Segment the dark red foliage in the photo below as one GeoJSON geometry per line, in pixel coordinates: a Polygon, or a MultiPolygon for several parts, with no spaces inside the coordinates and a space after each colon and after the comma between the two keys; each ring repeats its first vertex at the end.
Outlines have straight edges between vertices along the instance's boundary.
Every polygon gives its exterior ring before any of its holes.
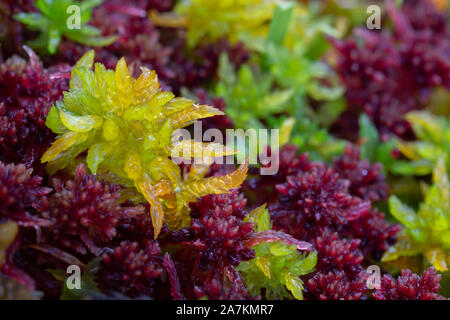
{"type": "Polygon", "coordinates": [[[79,165],[73,179],[64,181],[58,178],[52,179],[52,184],[55,191],[46,200],[42,202],[39,208],[43,217],[51,222],[51,226],[44,231],[50,243],[54,243],[64,249],[72,250],[81,254],[85,254],[89,251],[95,254],[99,253],[98,245],[109,241],[114,238],[117,232],[116,228],[122,215],[126,214],[135,209],[137,213],[141,213],[140,208],[124,208],[118,203],[119,193],[119,187],[97,179],[92,175],[87,175],[85,165],[79,165]]]}
{"type": "Polygon", "coordinates": [[[226,53],[229,58],[231,63],[235,66],[237,71],[243,64],[249,60],[250,56],[249,52],[242,42],[238,42],[237,44],[233,45],[225,38],[221,38],[214,43],[210,43],[202,46],[195,49],[195,55],[197,60],[201,61],[201,65],[204,73],[205,79],[210,79],[216,76],[216,72],[218,68],[219,64],[219,59],[222,53],[226,53]]]}
{"type": "Polygon", "coordinates": [[[160,248],[157,241],[149,240],[144,243],[125,241],[121,242],[120,245],[102,255],[102,259],[101,268],[97,275],[97,278],[100,288],[107,293],[114,292],[119,292],[130,297],[134,297],[145,296],[152,297],[156,285],[161,279],[165,277],[165,272],[162,263],[160,248]]]}
{"type": "Polygon", "coordinates": [[[441,85],[450,90],[450,59],[449,55],[450,45],[450,30],[447,24],[448,12],[444,11],[440,12],[430,0],[416,0],[411,2],[407,1],[401,11],[393,5],[392,0],[387,0],[386,5],[389,15],[394,25],[394,33],[397,40],[401,41],[400,52],[405,68],[407,68],[413,73],[410,74],[421,88],[426,89],[441,85]]]}
{"type": "MultiPolygon", "coordinates": [[[[160,34],[146,16],[146,11],[137,3],[125,4],[120,1],[105,1],[102,5],[95,9],[89,24],[99,28],[103,35],[109,36],[115,34],[118,38],[114,43],[107,47],[103,47],[95,48],[96,54],[96,59],[102,63],[108,68],[115,68],[116,63],[122,56],[126,56],[128,64],[139,62],[135,71],[138,72],[138,67],[145,62],[157,66],[166,64],[168,60],[170,49],[164,49],[159,42],[160,40],[160,34]]],[[[63,41],[60,45],[59,59],[74,64],[85,52],[91,48],[68,41],[63,41]]],[[[160,69],[157,74],[163,74],[160,69]]]]}
{"type": "Polygon", "coordinates": [[[121,2],[123,3],[123,1],[110,1],[105,1],[105,5],[111,8],[116,8],[119,10],[122,8],[127,8],[127,5],[133,8],[138,8],[147,11],[153,9],[159,11],[168,11],[173,9],[174,1],[172,0],[129,0],[125,2],[127,2],[125,6],[120,3],[121,2]]]}
{"type": "MultiPolygon", "coordinates": [[[[114,240],[119,242],[127,240],[135,241],[139,242],[143,240],[150,239],[154,239],[153,226],[151,216],[149,212],[149,205],[144,206],[140,205],[134,206],[125,206],[129,204],[128,203],[122,204],[120,219],[120,221],[116,228],[117,230],[117,234],[114,240]]],[[[163,225],[161,235],[165,235],[169,228],[165,225],[163,225]]]]}
{"type": "Polygon", "coordinates": [[[425,30],[429,29],[437,36],[444,36],[448,33],[447,18],[447,12],[438,10],[432,0],[409,0],[404,2],[402,8],[402,12],[407,18],[409,22],[414,30],[425,30]]]}
{"type": "Polygon", "coordinates": [[[438,11],[429,0],[406,1],[403,9],[399,10],[394,7],[392,1],[388,0],[386,6],[394,28],[393,33],[362,30],[356,30],[353,37],[343,41],[331,40],[339,56],[336,68],[346,88],[346,97],[350,109],[343,117],[352,116],[363,110],[369,115],[382,134],[383,139],[392,133],[405,138],[412,138],[411,126],[404,120],[404,114],[412,110],[419,109],[428,102],[432,88],[439,86],[443,86],[450,90],[450,40],[446,14],[438,11]]]}
{"type": "MultiPolygon", "coordinates": [[[[310,167],[311,163],[308,159],[308,153],[303,153],[297,156],[298,148],[296,145],[286,144],[279,152],[278,157],[273,157],[278,160],[278,167],[279,169],[276,174],[272,175],[262,176],[262,179],[271,179],[266,183],[275,184],[281,183],[285,181],[287,176],[294,175],[300,171],[306,170],[310,167]]],[[[273,164],[269,163],[270,164],[263,164],[262,167],[269,167],[273,164]]],[[[267,153],[269,157],[272,155],[272,151],[269,149],[267,153]]]]}
{"type": "Polygon", "coordinates": [[[235,190],[228,194],[219,194],[206,196],[191,205],[191,212],[192,222],[190,227],[169,233],[168,237],[172,243],[179,243],[181,247],[173,258],[179,274],[182,290],[188,299],[195,299],[205,296],[211,299],[244,299],[249,296],[243,280],[238,272],[233,268],[241,262],[254,258],[254,250],[246,247],[245,242],[253,233],[254,224],[242,222],[247,213],[244,209],[247,200],[235,190]]]}
{"type": "Polygon", "coordinates": [[[192,238],[185,243],[193,246],[198,253],[198,258],[197,262],[200,268],[210,266],[223,270],[227,266],[236,266],[242,261],[251,260],[254,256],[254,250],[244,247],[243,241],[247,239],[252,235],[254,227],[252,223],[244,223],[243,220],[245,213],[242,208],[245,204],[245,199],[235,191],[230,194],[210,195],[203,197],[192,206],[193,212],[193,217],[190,231],[192,238]]]}
{"type": "MultiPolygon", "coordinates": [[[[367,289],[365,283],[364,262],[372,255],[381,255],[394,240],[399,227],[389,225],[384,219],[383,215],[371,209],[371,200],[363,200],[350,192],[351,181],[335,170],[322,163],[309,162],[306,155],[296,156],[295,148],[290,148],[290,153],[285,152],[280,161],[285,161],[287,165],[284,170],[289,173],[284,182],[275,186],[279,193],[278,201],[271,204],[269,208],[274,227],[290,234],[299,240],[307,241],[313,244],[318,253],[318,260],[315,272],[307,282],[305,295],[306,299],[366,299],[364,294],[367,289]]],[[[350,177],[355,176],[354,181],[359,182],[356,171],[374,170],[369,163],[361,162],[352,149],[347,149],[347,153],[335,161],[336,166],[341,168],[344,173],[350,177]]]]}
{"type": "MultiPolygon", "coordinates": [[[[257,206],[266,203],[270,204],[278,201],[279,194],[275,187],[278,184],[285,182],[287,176],[295,174],[301,170],[307,170],[312,163],[308,160],[308,153],[303,153],[297,156],[298,147],[287,143],[279,152],[278,156],[272,158],[279,163],[274,164],[270,163],[262,163],[261,166],[266,168],[273,167],[278,167],[278,171],[272,175],[260,175],[260,168],[254,166],[249,168],[249,176],[244,185],[244,189],[248,198],[254,198],[254,202],[253,205],[257,206]]],[[[267,150],[267,156],[271,157],[273,152],[269,147],[267,150]]]]}
{"type": "MultiPolygon", "coordinates": [[[[367,113],[383,136],[392,133],[405,137],[412,135],[409,123],[404,118],[404,114],[420,107],[414,94],[416,91],[409,86],[415,85],[403,77],[401,63],[401,56],[390,37],[366,31],[355,32],[355,37],[344,40],[333,40],[332,42],[339,55],[339,59],[336,68],[346,89],[345,95],[348,103],[349,110],[343,116],[352,116],[355,123],[357,119],[357,112],[363,112],[367,113]],[[353,117],[352,113],[356,113],[356,117],[353,117]]],[[[342,132],[348,136],[350,132],[342,132]]]]}
{"type": "Polygon", "coordinates": [[[437,293],[440,288],[439,282],[441,278],[441,275],[437,274],[434,268],[431,267],[424,272],[421,276],[413,273],[409,270],[402,270],[401,275],[396,280],[389,275],[384,275],[381,281],[381,288],[376,290],[373,294],[374,298],[378,300],[439,300],[446,299],[437,293]]]}
{"type": "Polygon", "coordinates": [[[397,238],[396,236],[402,227],[397,224],[389,224],[385,219],[384,214],[374,209],[373,208],[370,212],[359,218],[350,222],[345,228],[346,230],[344,234],[361,240],[360,248],[365,257],[370,257],[376,260],[380,260],[383,254],[389,247],[395,243],[397,238]]]}
{"type": "Polygon", "coordinates": [[[305,298],[309,300],[364,300],[367,298],[364,294],[366,290],[366,284],[363,278],[359,277],[354,280],[349,280],[344,271],[334,271],[326,272],[325,273],[319,272],[314,275],[314,277],[307,281],[306,286],[305,298]]]}
{"type": "MultiPolygon", "coordinates": [[[[339,175],[339,179],[335,178],[335,183],[344,186],[341,191],[346,192],[353,196],[360,197],[373,201],[377,199],[384,199],[387,185],[382,174],[379,165],[360,160],[358,148],[347,146],[345,153],[334,161],[334,167],[339,175]],[[341,179],[346,179],[351,183],[345,182],[341,179]],[[348,191],[343,191],[347,188],[344,185],[348,185],[348,191]]],[[[336,230],[355,239],[361,239],[360,248],[366,257],[372,257],[378,260],[386,249],[396,241],[396,234],[401,228],[397,225],[390,225],[385,219],[383,214],[374,209],[360,217],[345,223],[344,232],[341,224],[336,230]]],[[[318,164],[308,162],[307,154],[296,155],[297,147],[288,145],[280,151],[280,169],[276,176],[258,177],[255,184],[256,188],[264,183],[268,185],[282,182],[288,175],[303,174],[318,164]]],[[[301,233],[311,229],[311,237],[304,235],[303,240],[313,240],[315,234],[321,234],[310,226],[296,230],[296,226],[301,224],[304,219],[303,214],[299,223],[294,222],[293,208],[287,209],[290,200],[286,199],[286,205],[276,204],[271,205],[271,212],[276,222],[281,221],[281,229],[288,230],[292,234],[302,238],[301,233]],[[282,210],[286,210],[284,215],[282,210]]],[[[322,183],[322,179],[316,179],[317,183],[322,183]]],[[[323,230],[321,225],[318,229],[323,230]]],[[[297,202],[293,199],[292,203],[297,202]]]]}
{"type": "Polygon", "coordinates": [[[316,238],[315,243],[315,249],[317,250],[319,259],[316,269],[322,272],[326,272],[330,270],[335,269],[346,272],[346,274],[350,274],[353,275],[361,272],[361,264],[364,258],[364,257],[359,249],[360,241],[359,239],[340,239],[337,233],[326,232],[326,233],[316,238]]]}
{"type": "Polygon", "coordinates": [[[210,272],[208,276],[202,284],[194,286],[194,292],[197,299],[204,297],[214,300],[246,300],[250,298],[249,294],[244,281],[239,272],[229,265],[221,272],[210,272]]]}
{"type": "Polygon", "coordinates": [[[34,5],[35,0],[0,0],[0,37],[1,49],[6,58],[15,53],[22,51],[22,47],[28,35],[22,24],[13,18],[13,15],[25,11],[32,12],[35,10],[34,5]]]}
{"type": "Polygon", "coordinates": [[[22,164],[15,165],[10,163],[6,165],[0,162],[0,222],[8,219],[16,221],[20,225],[30,227],[46,224],[46,222],[36,217],[34,208],[42,197],[52,190],[41,186],[42,177],[38,176],[32,176],[32,169],[28,169],[22,164]]]}
{"type": "Polygon", "coordinates": [[[307,281],[305,297],[310,300],[345,299],[365,299],[364,293],[367,289],[365,283],[365,273],[363,269],[362,264],[364,257],[362,253],[359,249],[360,239],[340,239],[338,233],[332,233],[328,230],[314,240],[314,244],[318,254],[318,260],[316,270],[311,279],[307,281]]]}
{"type": "Polygon", "coordinates": [[[43,171],[39,159],[54,139],[54,135],[45,125],[46,116],[51,106],[62,96],[62,92],[68,88],[67,80],[55,77],[55,73],[60,70],[63,66],[45,70],[37,57],[31,49],[25,49],[30,57],[28,62],[17,56],[13,56],[0,66],[0,160],[5,162],[24,163],[30,168],[43,171]]]}
{"type": "Polygon", "coordinates": [[[379,163],[372,164],[365,160],[360,160],[360,153],[358,148],[349,144],[346,146],[344,154],[334,160],[334,167],[341,177],[350,180],[349,193],[365,200],[375,201],[386,200],[388,195],[388,185],[382,172],[382,165],[379,163]]]}
{"type": "Polygon", "coordinates": [[[332,169],[320,163],[316,163],[307,171],[300,171],[295,175],[288,176],[285,183],[275,186],[280,193],[279,203],[271,206],[270,211],[274,219],[274,225],[282,229],[300,240],[304,240],[308,241],[313,236],[321,233],[324,229],[329,228],[336,231],[341,226],[366,214],[370,209],[370,202],[362,200],[349,194],[348,191],[349,181],[340,179],[339,175],[332,169]]]}
{"type": "Polygon", "coordinates": [[[176,300],[180,300],[185,299],[184,295],[182,294],[180,285],[180,281],[178,277],[177,271],[173,261],[168,253],[166,253],[163,260],[163,265],[167,273],[169,279],[171,290],[170,288],[170,292],[172,299],[176,300]]]}
{"type": "MultiPolygon", "coordinates": [[[[38,218],[34,208],[37,204],[52,189],[41,187],[41,176],[31,176],[32,169],[27,169],[24,164],[11,164],[5,165],[0,160],[0,224],[8,220],[14,220],[22,227],[30,227],[37,228],[48,225],[48,221],[38,218]]],[[[18,234],[13,242],[6,251],[6,255],[4,263],[1,267],[3,272],[30,288],[34,288],[34,282],[32,278],[14,264],[14,256],[21,246],[21,238],[18,234]]]]}

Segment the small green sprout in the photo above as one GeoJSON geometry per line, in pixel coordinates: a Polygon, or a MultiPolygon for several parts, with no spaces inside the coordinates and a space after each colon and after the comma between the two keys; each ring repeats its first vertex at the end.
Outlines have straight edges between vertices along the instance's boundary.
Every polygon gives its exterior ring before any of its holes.
{"type": "Polygon", "coordinates": [[[383,257],[383,261],[391,261],[403,256],[414,256],[422,254],[427,260],[431,264],[439,271],[447,271],[450,263],[450,185],[448,176],[443,159],[439,159],[433,172],[433,186],[424,186],[424,202],[420,204],[418,211],[416,212],[411,208],[402,203],[396,196],[391,196],[389,202],[391,214],[404,225],[405,231],[396,244],[387,251],[383,257]]]}
{"type": "MultiPolygon", "coordinates": [[[[266,288],[266,299],[281,299],[294,297],[299,300],[303,300],[303,282],[300,277],[312,272],[317,262],[317,252],[313,251],[307,255],[298,251],[296,245],[291,245],[278,241],[273,242],[261,243],[253,247],[256,253],[255,258],[249,261],[241,262],[237,269],[242,273],[251,294],[257,296],[261,294],[261,289],[266,288]]],[[[271,224],[268,210],[263,206],[257,208],[250,213],[246,220],[255,223],[255,232],[263,232],[271,230],[271,224]]]]}
{"type": "Polygon", "coordinates": [[[33,48],[46,50],[51,54],[55,54],[63,36],[72,41],[89,46],[106,46],[114,42],[118,38],[115,36],[102,37],[98,29],[92,26],[86,24],[91,17],[92,9],[102,3],[102,0],[85,0],[81,1],[67,0],[37,0],[35,5],[39,9],[40,13],[21,13],[14,15],[14,18],[27,26],[31,30],[40,32],[39,36],[29,44],[33,48]],[[79,13],[79,25],[74,27],[68,22],[71,15],[75,18],[79,13]]]}

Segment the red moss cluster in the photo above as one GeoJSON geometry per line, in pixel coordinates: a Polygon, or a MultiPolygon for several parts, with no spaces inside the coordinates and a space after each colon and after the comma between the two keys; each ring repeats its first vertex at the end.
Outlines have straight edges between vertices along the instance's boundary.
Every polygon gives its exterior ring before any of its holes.
{"type": "Polygon", "coordinates": [[[196,285],[194,287],[194,293],[196,299],[207,297],[208,299],[219,300],[245,300],[250,298],[248,291],[243,278],[241,276],[233,267],[227,267],[221,272],[210,272],[202,284],[196,285]]]}
{"type": "Polygon", "coordinates": [[[309,234],[319,234],[325,228],[336,228],[360,217],[368,212],[370,208],[370,202],[362,200],[349,194],[347,190],[349,184],[347,180],[340,179],[339,174],[332,169],[323,164],[317,163],[311,167],[309,171],[300,171],[295,175],[288,176],[285,183],[279,184],[276,187],[280,194],[279,203],[273,206],[271,212],[275,219],[275,222],[279,227],[284,228],[291,234],[302,240],[308,240],[300,238],[309,238],[309,234]]]}
{"type": "Polygon", "coordinates": [[[316,238],[314,244],[318,254],[318,263],[316,267],[316,271],[312,278],[307,281],[306,286],[306,296],[312,300],[318,299],[322,300],[335,299],[343,299],[347,300],[360,299],[365,299],[365,293],[367,290],[365,283],[365,273],[363,269],[362,264],[364,257],[362,253],[359,249],[360,239],[340,239],[337,233],[332,233],[328,231],[316,238]]]}
{"type": "Polygon", "coordinates": [[[431,0],[415,0],[411,1],[405,1],[401,10],[396,9],[392,2],[388,1],[387,6],[388,13],[394,24],[394,38],[402,43],[399,49],[404,67],[412,72],[408,75],[413,78],[422,90],[428,90],[436,86],[443,86],[450,90],[450,59],[448,53],[450,46],[450,30],[447,25],[448,11],[439,11],[431,0]]]}
{"type": "Polygon", "coordinates": [[[35,10],[34,5],[35,0],[0,0],[0,21],[2,22],[0,30],[0,40],[2,44],[0,51],[0,57],[2,56],[1,53],[3,53],[4,57],[8,57],[13,54],[22,50],[22,47],[28,34],[24,29],[21,23],[14,19],[12,15],[25,11],[32,12],[35,10]]]}
{"type": "Polygon", "coordinates": [[[315,243],[315,248],[321,258],[316,268],[323,272],[335,268],[342,270],[349,274],[359,273],[361,270],[361,264],[364,258],[363,254],[359,251],[360,239],[339,239],[338,233],[331,233],[329,232],[316,238],[315,243]]]}
{"type": "Polygon", "coordinates": [[[274,227],[282,230],[303,241],[307,241],[313,244],[318,253],[317,270],[307,282],[305,296],[309,299],[363,299],[367,290],[365,283],[366,275],[364,268],[366,261],[372,258],[380,258],[382,253],[396,240],[395,236],[400,228],[387,223],[382,214],[371,208],[371,200],[380,196],[375,194],[365,199],[358,197],[363,190],[377,189],[372,185],[385,184],[379,167],[359,159],[359,151],[355,148],[347,147],[346,152],[334,161],[334,168],[322,163],[309,162],[305,154],[297,156],[295,148],[285,147],[281,152],[281,162],[288,164],[283,170],[286,175],[283,182],[276,185],[278,197],[269,207],[274,227]],[[364,179],[363,173],[370,174],[367,180],[364,179]]]}
{"type": "Polygon", "coordinates": [[[55,192],[42,201],[39,209],[43,217],[51,222],[51,226],[45,232],[50,243],[54,243],[64,249],[72,250],[81,254],[85,254],[89,251],[95,254],[99,252],[98,246],[112,240],[117,232],[116,228],[122,215],[127,209],[118,204],[119,192],[118,187],[97,179],[92,175],[87,175],[85,165],[79,165],[72,180],[64,180],[55,177],[51,182],[55,192]]]}
{"type": "Polygon", "coordinates": [[[212,264],[220,269],[229,265],[236,266],[242,261],[251,260],[254,256],[254,251],[243,246],[243,240],[247,240],[253,232],[254,227],[252,223],[244,223],[242,220],[242,208],[245,203],[245,199],[237,197],[235,193],[233,203],[228,195],[217,195],[207,196],[203,198],[194,205],[194,210],[199,214],[198,218],[193,218],[191,227],[193,235],[193,239],[186,243],[192,246],[198,251],[200,264],[205,265],[212,264]]]}
{"type": "Polygon", "coordinates": [[[364,280],[360,278],[350,280],[343,271],[335,271],[335,270],[327,273],[317,272],[312,279],[308,280],[306,285],[307,289],[305,296],[307,299],[330,300],[363,300],[366,298],[364,294],[366,290],[366,284],[364,280]]]}
{"type": "Polygon", "coordinates": [[[7,219],[15,221],[24,226],[42,225],[42,221],[36,217],[34,208],[43,196],[50,192],[51,189],[41,186],[42,177],[38,176],[32,176],[32,169],[27,169],[24,164],[17,164],[19,165],[9,164],[6,165],[0,161],[0,222],[7,220],[7,219]]]}
{"type": "Polygon", "coordinates": [[[376,260],[380,260],[383,254],[389,247],[395,243],[397,238],[396,236],[401,228],[399,224],[391,224],[386,221],[384,214],[372,208],[368,213],[357,219],[349,222],[345,229],[344,234],[353,238],[360,239],[361,241],[360,248],[365,257],[372,258],[376,260]]]}
{"type": "Polygon", "coordinates": [[[29,62],[18,56],[13,56],[0,66],[0,160],[5,162],[24,163],[30,168],[41,171],[40,158],[53,140],[55,135],[45,125],[46,117],[51,106],[62,96],[62,92],[68,88],[67,80],[55,77],[55,75],[63,66],[44,69],[39,59],[31,49],[26,49],[29,56],[29,62]]]}
{"type": "Polygon", "coordinates": [[[337,40],[331,40],[339,56],[336,68],[346,88],[346,97],[350,109],[342,117],[353,117],[356,122],[354,115],[362,111],[367,112],[382,134],[383,139],[392,133],[401,137],[412,138],[412,132],[409,124],[404,118],[404,114],[412,110],[419,109],[428,102],[432,87],[441,86],[450,88],[449,31],[445,21],[446,13],[438,11],[429,0],[411,1],[406,1],[403,10],[397,10],[390,0],[385,3],[394,27],[394,33],[356,30],[353,37],[343,41],[337,40]]]}
{"type": "Polygon", "coordinates": [[[33,288],[34,282],[32,278],[18,267],[14,262],[14,257],[21,245],[21,232],[23,228],[39,228],[48,225],[48,221],[39,218],[36,213],[35,207],[38,203],[51,189],[41,186],[42,177],[32,175],[32,169],[27,169],[24,164],[5,164],[0,161],[0,225],[8,220],[13,220],[20,226],[19,233],[7,249],[4,263],[1,267],[4,273],[30,288],[33,288]]]}
{"type": "Polygon", "coordinates": [[[198,298],[205,296],[211,299],[243,299],[249,295],[240,274],[234,268],[242,261],[246,261],[254,258],[254,251],[243,244],[253,233],[254,227],[252,223],[247,223],[243,221],[247,213],[244,209],[246,201],[237,190],[233,190],[230,194],[210,195],[203,197],[193,204],[191,214],[192,218],[191,227],[170,233],[171,242],[183,245],[186,250],[177,254],[174,258],[179,267],[183,290],[188,298],[198,298]]]}
{"type": "Polygon", "coordinates": [[[378,300],[439,300],[446,299],[437,293],[440,288],[439,282],[441,278],[441,275],[437,274],[434,268],[432,267],[428,269],[420,276],[408,270],[402,270],[401,275],[396,279],[389,275],[384,275],[381,281],[381,287],[373,293],[374,298],[378,300]]]}
{"type": "Polygon", "coordinates": [[[339,174],[341,178],[346,179],[350,181],[349,192],[351,194],[365,200],[375,201],[386,200],[388,195],[388,185],[382,172],[382,165],[379,163],[371,164],[369,161],[360,159],[360,153],[358,148],[351,145],[347,145],[343,154],[334,160],[334,168],[339,174]]]}

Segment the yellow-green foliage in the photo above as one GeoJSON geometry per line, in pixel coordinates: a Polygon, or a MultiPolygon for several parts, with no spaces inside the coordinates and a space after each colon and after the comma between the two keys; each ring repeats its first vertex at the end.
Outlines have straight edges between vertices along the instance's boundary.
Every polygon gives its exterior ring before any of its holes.
{"type": "MultiPolygon", "coordinates": [[[[261,294],[261,289],[265,287],[265,294],[267,299],[277,299],[290,298],[303,299],[303,282],[299,277],[312,272],[317,262],[317,253],[315,250],[306,256],[298,251],[296,245],[290,245],[277,241],[278,242],[262,243],[255,246],[255,258],[249,261],[241,262],[238,269],[243,275],[249,290],[252,295],[257,296],[261,294]]],[[[250,213],[246,220],[255,224],[255,231],[262,232],[270,230],[271,226],[270,218],[268,210],[263,206],[257,208],[250,213]]]]}
{"type": "Polygon", "coordinates": [[[402,174],[407,174],[426,175],[431,173],[439,158],[443,158],[446,163],[447,169],[450,173],[450,120],[442,116],[437,116],[425,111],[415,111],[406,115],[406,119],[412,124],[414,132],[420,140],[409,142],[403,142],[399,144],[399,150],[412,161],[401,163],[396,166],[396,172],[402,174]]]}
{"type": "Polygon", "coordinates": [[[439,159],[433,173],[433,178],[434,184],[429,187],[425,187],[425,197],[424,202],[420,204],[419,210],[417,212],[405,205],[395,196],[391,196],[389,203],[391,212],[394,217],[403,224],[405,228],[405,232],[398,242],[386,252],[383,258],[384,261],[395,260],[402,256],[413,256],[421,254],[439,271],[447,271],[450,263],[450,185],[448,176],[443,159],[439,159]]]}
{"type": "Polygon", "coordinates": [[[204,169],[199,171],[197,166],[193,166],[188,176],[184,180],[179,167],[170,157],[175,154],[185,159],[222,156],[236,153],[217,143],[204,143],[171,138],[177,129],[187,126],[197,119],[223,114],[222,112],[210,106],[196,104],[191,99],[177,98],[170,92],[160,90],[156,73],[145,68],[137,79],[133,78],[123,57],[117,64],[116,70],[108,70],[101,64],[97,63],[93,72],[94,51],[89,51],[77,63],[72,71],[70,91],[64,93],[64,99],[51,108],[46,123],[49,128],[59,135],[57,139],[41,158],[42,162],[48,162],[48,171],[52,173],[67,166],[78,155],[87,150],[86,162],[92,173],[103,172],[115,174],[124,186],[134,188],[141,193],[151,205],[151,213],[156,238],[160,231],[164,218],[169,227],[178,228],[189,224],[189,214],[188,203],[194,201],[199,197],[213,193],[224,193],[240,185],[246,177],[247,163],[242,164],[235,172],[222,177],[203,178],[204,169]]]}
{"type": "Polygon", "coordinates": [[[15,222],[11,221],[6,221],[5,223],[1,224],[0,225],[0,266],[1,266],[6,256],[6,252],[10,245],[14,240],[18,231],[18,226],[15,222]]]}
{"type": "Polygon", "coordinates": [[[320,3],[312,2],[306,5],[301,4],[297,1],[295,4],[292,20],[289,25],[289,27],[284,44],[288,48],[294,48],[299,39],[310,48],[309,53],[320,54],[327,50],[329,43],[325,38],[325,35],[328,35],[339,38],[344,34],[343,29],[339,28],[335,18],[324,15],[320,11],[320,3]]]}
{"type": "Polygon", "coordinates": [[[232,42],[239,40],[240,36],[257,35],[265,35],[267,32],[267,23],[272,17],[274,7],[277,0],[223,0],[219,1],[203,0],[181,0],[175,8],[176,12],[187,19],[188,27],[188,32],[187,36],[189,45],[193,46],[202,40],[213,41],[225,36],[232,42]]]}

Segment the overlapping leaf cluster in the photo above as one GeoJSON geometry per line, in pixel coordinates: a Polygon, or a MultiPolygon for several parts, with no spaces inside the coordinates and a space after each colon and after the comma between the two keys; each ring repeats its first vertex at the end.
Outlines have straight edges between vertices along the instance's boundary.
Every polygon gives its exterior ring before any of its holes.
{"type": "MultiPolygon", "coordinates": [[[[344,146],[329,135],[324,127],[330,124],[345,106],[340,98],[342,91],[330,67],[323,61],[319,60],[328,44],[325,38],[325,34],[340,35],[328,20],[313,21],[305,13],[306,9],[291,2],[281,2],[275,7],[274,14],[268,29],[263,37],[249,38],[243,40],[258,53],[259,64],[255,65],[246,64],[236,72],[225,56],[221,56],[219,68],[219,81],[215,88],[215,94],[225,99],[227,104],[226,113],[238,128],[280,128],[282,137],[289,138],[303,150],[329,156],[341,152],[344,146]],[[308,100],[321,101],[321,109],[313,110],[308,100]],[[291,116],[295,116],[296,123],[291,116]]],[[[286,139],[282,138],[283,145],[286,139]]]]}
{"type": "Polygon", "coordinates": [[[439,159],[433,172],[433,185],[424,187],[424,202],[420,204],[419,209],[416,211],[404,204],[395,196],[391,196],[389,201],[391,214],[404,225],[405,231],[404,236],[397,241],[399,242],[389,249],[382,259],[386,261],[394,260],[402,256],[408,256],[423,255],[429,263],[433,265],[438,271],[447,271],[450,263],[450,185],[448,175],[445,166],[444,159],[439,159]]]}
{"type": "Polygon", "coordinates": [[[188,44],[192,46],[196,44],[200,41],[208,40],[213,41],[225,36],[232,41],[236,41],[244,35],[262,35],[267,28],[268,23],[272,17],[273,9],[277,0],[231,0],[219,1],[197,0],[184,0],[179,2],[175,8],[175,12],[187,20],[188,28],[188,44]]]}
{"type": "Polygon", "coordinates": [[[425,111],[417,111],[406,114],[406,119],[411,123],[418,140],[414,141],[399,142],[398,148],[410,161],[399,163],[396,167],[397,172],[403,174],[426,175],[432,173],[433,169],[437,164],[439,159],[443,159],[449,173],[450,171],[450,119],[443,116],[437,116],[425,111]]]}
{"type": "MultiPolygon", "coordinates": [[[[299,252],[295,244],[290,245],[276,240],[275,242],[261,243],[253,247],[256,253],[254,259],[247,261],[241,263],[238,269],[242,272],[250,293],[256,296],[261,294],[261,290],[265,289],[265,296],[269,299],[279,299],[290,298],[303,299],[303,282],[300,277],[313,271],[317,261],[317,252],[313,251],[308,254],[299,252]]],[[[255,232],[261,232],[272,230],[269,212],[264,205],[253,210],[246,219],[255,224],[255,232]]]]}
{"type": "Polygon", "coordinates": [[[217,143],[203,144],[199,142],[172,139],[173,132],[190,124],[197,119],[222,114],[212,107],[197,105],[191,100],[182,98],[175,98],[172,93],[160,90],[156,73],[144,68],[138,80],[133,78],[124,59],[119,61],[115,71],[106,69],[102,64],[95,64],[95,71],[92,71],[94,52],[90,51],[81,58],[73,69],[69,91],[64,93],[64,100],[56,104],[50,111],[46,122],[48,127],[60,136],[42,157],[42,162],[49,162],[48,168],[51,173],[65,167],[80,154],[87,151],[86,162],[92,172],[113,172],[124,185],[137,189],[151,205],[152,217],[156,238],[160,231],[164,217],[168,225],[177,228],[185,225],[189,222],[188,204],[198,197],[211,193],[222,193],[241,184],[246,175],[246,166],[242,166],[236,171],[223,177],[212,177],[208,179],[202,179],[202,174],[194,170],[183,180],[180,169],[170,157],[174,155],[187,159],[195,157],[200,159],[233,154],[235,150],[230,150],[217,143]]]}

